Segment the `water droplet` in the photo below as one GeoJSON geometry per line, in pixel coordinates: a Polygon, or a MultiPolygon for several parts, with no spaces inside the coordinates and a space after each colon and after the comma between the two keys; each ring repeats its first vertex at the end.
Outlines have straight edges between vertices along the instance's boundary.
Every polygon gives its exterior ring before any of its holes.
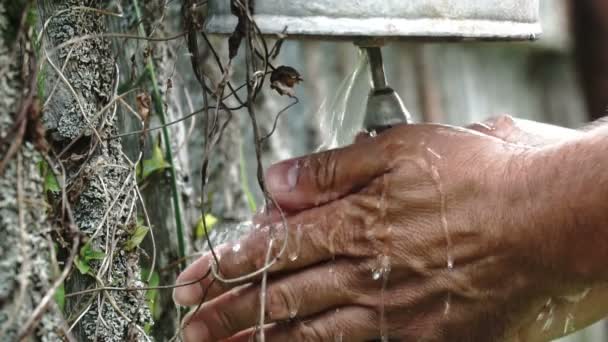
{"type": "Polygon", "coordinates": [[[379,255],[377,258],[377,264],[372,270],[372,278],[375,280],[379,280],[382,276],[383,280],[387,278],[391,268],[390,262],[390,258],[388,256],[384,255],[379,255]]]}
{"type": "Polygon", "coordinates": [[[289,317],[290,319],[294,319],[297,316],[298,308],[293,308],[289,310],[289,317]]]}
{"type": "Polygon", "coordinates": [[[289,260],[294,261],[296,261],[300,252],[302,235],[302,229],[301,224],[298,224],[296,229],[295,240],[295,249],[291,251],[290,252],[288,256],[289,260]]]}
{"type": "Polygon", "coordinates": [[[445,316],[449,315],[451,307],[451,292],[448,292],[447,297],[445,301],[444,312],[444,316],[445,316]]]}
{"type": "Polygon", "coordinates": [[[236,244],[232,246],[232,251],[236,253],[237,252],[239,252],[241,248],[241,244],[240,243],[236,243],[236,244]]]}
{"type": "Polygon", "coordinates": [[[342,331],[337,334],[335,338],[335,342],[343,342],[344,334],[342,331]]]}

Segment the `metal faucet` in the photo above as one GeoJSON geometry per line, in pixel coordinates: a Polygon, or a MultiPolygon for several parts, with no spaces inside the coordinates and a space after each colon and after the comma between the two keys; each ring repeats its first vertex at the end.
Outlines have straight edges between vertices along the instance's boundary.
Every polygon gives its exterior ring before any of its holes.
{"type": "Polygon", "coordinates": [[[382,57],[381,48],[377,46],[372,47],[361,47],[367,53],[370,66],[371,80],[372,88],[368,96],[363,124],[363,128],[372,133],[379,133],[381,130],[389,128],[396,124],[407,123],[411,123],[411,117],[398,94],[387,84],[382,57]]]}

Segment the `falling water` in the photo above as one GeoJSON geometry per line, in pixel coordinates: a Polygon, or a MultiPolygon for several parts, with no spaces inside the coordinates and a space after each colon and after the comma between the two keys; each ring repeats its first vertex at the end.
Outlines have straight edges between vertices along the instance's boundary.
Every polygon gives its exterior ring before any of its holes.
{"type": "Polygon", "coordinates": [[[335,242],[336,234],[338,230],[337,228],[332,226],[332,227],[329,232],[328,238],[329,250],[331,257],[331,262],[329,266],[329,273],[333,275],[335,282],[336,278],[334,272],[333,266],[332,265],[335,260],[336,251],[335,248],[335,242]]]}
{"type": "Polygon", "coordinates": [[[385,294],[391,268],[390,257],[386,255],[379,255],[377,260],[378,264],[373,270],[372,275],[373,280],[382,280],[381,288],[380,293],[380,335],[382,342],[389,342],[388,332],[385,314],[385,294]]]}
{"type": "Polygon", "coordinates": [[[345,145],[351,143],[354,137],[361,129],[363,121],[365,103],[367,94],[371,88],[369,83],[367,55],[360,52],[356,65],[352,72],[343,80],[334,96],[329,101],[325,100],[317,112],[317,118],[322,136],[322,142],[318,149],[319,151],[333,148],[345,145]]]}
{"type": "Polygon", "coordinates": [[[446,241],[446,252],[447,268],[451,270],[454,266],[454,262],[453,257],[451,253],[452,245],[451,237],[449,233],[448,224],[446,214],[447,209],[446,204],[446,198],[440,176],[437,168],[435,165],[431,165],[431,171],[432,177],[437,187],[439,193],[440,199],[441,225],[444,232],[445,237],[446,241]]]}
{"type": "MultiPolygon", "coordinates": [[[[448,227],[447,216],[447,208],[446,197],[440,175],[437,167],[433,161],[431,161],[431,176],[436,185],[440,198],[440,205],[441,225],[445,236],[446,244],[446,263],[448,270],[453,270],[454,266],[454,260],[451,252],[452,248],[452,242],[448,227]]],[[[448,315],[450,313],[451,305],[451,292],[448,292],[445,300],[444,315],[448,315]]],[[[426,147],[426,151],[430,155],[432,159],[441,160],[441,156],[430,147],[426,147]]]]}
{"type": "Polygon", "coordinates": [[[546,313],[543,313],[542,317],[539,313],[539,318],[542,319],[540,320],[545,319],[545,321],[542,328],[542,331],[548,331],[551,327],[553,323],[555,314],[555,305],[552,301],[551,297],[545,305],[547,309],[546,313]]]}

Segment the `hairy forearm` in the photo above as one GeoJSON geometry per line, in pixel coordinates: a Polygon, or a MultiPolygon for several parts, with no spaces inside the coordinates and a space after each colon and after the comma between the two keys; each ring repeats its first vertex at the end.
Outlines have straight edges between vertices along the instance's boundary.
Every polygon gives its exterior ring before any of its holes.
{"type": "Polygon", "coordinates": [[[550,270],[554,271],[573,283],[591,285],[598,282],[608,281],[608,269],[606,265],[608,258],[608,160],[606,153],[608,149],[608,126],[604,125],[592,129],[580,136],[562,143],[539,150],[534,156],[529,173],[529,189],[534,203],[531,214],[535,224],[539,228],[534,238],[536,250],[542,252],[536,255],[550,270]]]}

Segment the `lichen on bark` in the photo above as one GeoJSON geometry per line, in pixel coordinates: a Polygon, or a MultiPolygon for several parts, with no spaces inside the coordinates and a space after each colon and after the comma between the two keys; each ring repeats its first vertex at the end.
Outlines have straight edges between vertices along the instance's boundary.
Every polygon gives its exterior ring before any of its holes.
{"type": "MultiPolygon", "coordinates": [[[[45,212],[42,183],[38,167],[40,156],[32,144],[25,142],[8,162],[0,178],[0,252],[0,341],[16,341],[20,330],[49,288],[53,275],[50,254],[53,248],[46,236],[49,232],[45,212]]],[[[12,23],[18,22],[26,6],[17,9],[14,5],[12,12],[7,12],[5,6],[0,2],[0,82],[0,158],[6,158],[9,145],[14,141],[5,138],[13,132],[17,115],[25,85],[24,78],[32,75],[25,75],[21,64],[25,62],[21,49],[15,52],[17,59],[10,56],[16,33],[15,27],[9,27],[9,15],[12,23]]],[[[43,316],[33,333],[38,341],[58,341],[63,319],[55,304],[51,303],[49,310],[50,314],[43,316]]]]}
{"type": "MultiPolygon", "coordinates": [[[[142,287],[139,263],[139,253],[138,249],[126,250],[125,244],[134,232],[136,225],[135,175],[122,151],[120,140],[105,140],[110,136],[118,133],[113,107],[97,116],[97,112],[113,98],[118,76],[110,42],[103,38],[91,38],[63,47],[52,59],[60,69],[70,54],[64,74],[81,102],[84,113],[68,86],[62,80],[44,112],[44,118],[54,146],[60,150],[77,140],[65,153],[66,183],[76,223],[88,242],[91,250],[103,253],[101,260],[89,260],[90,271],[83,275],[73,272],[66,285],[66,293],[96,286],[142,287]]],[[[77,336],[82,340],[121,341],[146,340],[142,328],[152,322],[143,291],[98,292],[69,300],[66,304],[67,311],[72,313],[70,318],[75,319],[81,312],[86,311],[77,328],[77,336]]],[[[62,10],[73,9],[53,17],[47,29],[47,44],[53,47],[77,37],[107,32],[105,18],[99,12],[79,10],[75,6],[101,7],[105,2],[96,0],[82,1],[70,0],[61,2],[42,0],[45,20],[62,10]]],[[[47,88],[52,88],[58,78],[56,73],[51,72],[46,79],[47,88]]]]}

